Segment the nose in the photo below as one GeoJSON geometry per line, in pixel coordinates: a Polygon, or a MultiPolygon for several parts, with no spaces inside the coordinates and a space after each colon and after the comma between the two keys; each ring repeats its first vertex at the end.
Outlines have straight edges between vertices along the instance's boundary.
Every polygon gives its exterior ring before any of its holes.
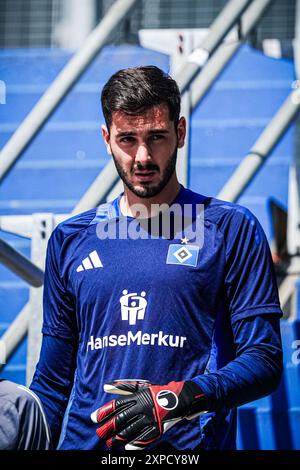
{"type": "Polygon", "coordinates": [[[143,143],[144,144],[140,144],[137,150],[135,159],[137,163],[145,164],[145,163],[149,162],[150,159],[151,161],[151,154],[149,149],[147,145],[143,143]]]}

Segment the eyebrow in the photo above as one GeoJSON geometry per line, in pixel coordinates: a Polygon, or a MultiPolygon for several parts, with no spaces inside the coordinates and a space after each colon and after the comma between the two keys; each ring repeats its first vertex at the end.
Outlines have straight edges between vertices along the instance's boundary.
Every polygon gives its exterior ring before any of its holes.
{"type": "MultiPolygon", "coordinates": [[[[123,132],[118,132],[116,135],[116,137],[131,136],[133,136],[137,134],[136,132],[132,131],[121,131],[123,132]]],[[[149,132],[149,134],[168,134],[169,132],[169,130],[167,129],[151,129],[149,132]]]]}
{"type": "Polygon", "coordinates": [[[165,134],[169,133],[169,130],[167,129],[152,129],[154,130],[150,130],[151,135],[152,134],[157,133],[161,133],[165,134]]]}

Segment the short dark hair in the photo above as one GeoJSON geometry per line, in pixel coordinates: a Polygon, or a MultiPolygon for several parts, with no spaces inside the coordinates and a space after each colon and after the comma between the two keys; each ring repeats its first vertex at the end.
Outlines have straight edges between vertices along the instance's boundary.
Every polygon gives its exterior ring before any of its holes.
{"type": "Polygon", "coordinates": [[[102,91],[101,98],[102,108],[108,131],[112,123],[112,113],[120,111],[130,115],[138,115],[143,113],[153,106],[165,103],[168,107],[170,120],[173,121],[176,129],[179,120],[181,99],[179,89],[177,83],[171,77],[156,66],[145,66],[124,69],[120,70],[113,75],[111,77],[105,85],[102,91]]]}

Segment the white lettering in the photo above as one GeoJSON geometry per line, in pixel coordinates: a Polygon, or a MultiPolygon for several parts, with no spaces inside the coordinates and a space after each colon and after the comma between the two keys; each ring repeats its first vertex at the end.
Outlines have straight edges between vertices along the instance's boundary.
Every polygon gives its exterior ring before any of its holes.
{"type": "Polygon", "coordinates": [[[292,348],[297,350],[292,354],[292,362],[294,365],[298,365],[300,362],[300,340],[294,340],[292,343],[292,348]]]}
{"type": "Polygon", "coordinates": [[[199,454],[196,454],[192,455],[188,455],[188,460],[189,462],[187,463],[192,464],[198,464],[199,462],[200,455],[199,454]]]}
{"type": "Polygon", "coordinates": [[[166,342],[168,337],[169,339],[169,335],[164,335],[162,331],[159,331],[158,343],[161,347],[161,345],[168,346],[167,342],[166,342]]]}
{"type": "Polygon", "coordinates": [[[149,344],[150,340],[150,335],[146,333],[145,332],[142,336],[142,344],[147,345],[149,344]]]}
{"type": "Polygon", "coordinates": [[[129,346],[131,343],[137,342],[138,346],[139,345],[141,344],[141,331],[138,331],[134,336],[133,334],[130,330],[128,333],[128,342],[129,346]]]}
{"type": "Polygon", "coordinates": [[[97,236],[100,240],[112,239],[116,239],[117,237],[116,227],[116,223],[115,219],[111,219],[113,220],[104,221],[98,223],[96,228],[96,232],[97,236]]]}
{"type": "Polygon", "coordinates": [[[149,344],[154,345],[157,338],[158,338],[158,334],[151,334],[151,343],[149,344]]]}
{"type": "Polygon", "coordinates": [[[130,468],[132,468],[135,462],[135,457],[125,456],[114,456],[109,454],[106,458],[106,456],[102,457],[100,461],[102,465],[126,465],[130,468]]]}
{"type": "Polygon", "coordinates": [[[170,339],[169,343],[171,347],[178,347],[179,342],[179,338],[178,336],[170,335],[170,339]]]}
{"type": "MultiPolygon", "coordinates": [[[[142,239],[155,239],[159,237],[167,239],[171,236],[175,239],[185,238],[189,239],[190,243],[196,243],[199,248],[202,248],[204,239],[204,204],[187,204],[181,205],[177,203],[170,206],[167,204],[153,204],[151,208],[151,223],[149,226],[148,209],[141,204],[137,204],[132,207],[133,213],[133,219],[129,221],[126,217],[120,216],[113,212],[108,220],[100,220],[97,225],[96,230],[98,238],[102,240],[109,239],[129,239],[133,240],[142,239]]],[[[114,211],[111,205],[109,211],[114,211]]]]}
{"type": "Polygon", "coordinates": [[[125,346],[127,344],[128,340],[125,335],[120,335],[118,338],[118,345],[121,346],[125,346]]]}
{"type": "Polygon", "coordinates": [[[87,350],[88,350],[90,346],[91,350],[94,350],[94,338],[95,337],[91,336],[90,340],[87,344],[87,350]]]}
{"type": "Polygon", "coordinates": [[[102,349],[109,347],[124,346],[129,346],[134,343],[138,345],[164,346],[169,347],[183,348],[184,344],[187,339],[186,337],[174,335],[165,334],[163,331],[159,331],[159,333],[142,333],[142,330],[135,333],[129,331],[126,335],[124,334],[118,336],[116,335],[112,335],[94,338],[94,336],[91,336],[87,344],[87,352],[90,348],[91,351],[95,350],[102,349]]]}
{"type": "Polygon", "coordinates": [[[132,219],[128,224],[128,235],[129,239],[133,240],[144,239],[148,239],[149,237],[147,231],[143,229],[143,225],[139,219],[132,219]]]}
{"type": "Polygon", "coordinates": [[[118,339],[116,335],[111,335],[109,338],[109,346],[112,346],[113,347],[117,345],[118,339]]]}
{"type": "Polygon", "coordinates": [[[133,217],[134,217],[138,219],[144,219],[148,220],[149,214],[148,216],[148,211],[147,207],[143,204],[140,204],[136,203],[138,204],[133,204],[130,208],[133,217]]]}

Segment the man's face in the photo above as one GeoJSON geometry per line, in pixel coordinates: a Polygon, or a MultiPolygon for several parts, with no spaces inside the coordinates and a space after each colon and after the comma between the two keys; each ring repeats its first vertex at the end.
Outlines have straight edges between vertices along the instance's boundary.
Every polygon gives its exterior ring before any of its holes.
{"type": "Polygon", "coordinates": [[[120,111],[113,113],[110,134],[103,126],[103,136],[109,151],[112,155],[119,175],[127,187],[138,197],[147,198],[155,196],[160,193],[170,180],[175,170],[177,154],[177,148],[184,146],[185,128],[185,119],[181,118],[176,129],[169,117],[168,105],[162,104],[154,106],[141,115],[131,116],[120,111]]]}

